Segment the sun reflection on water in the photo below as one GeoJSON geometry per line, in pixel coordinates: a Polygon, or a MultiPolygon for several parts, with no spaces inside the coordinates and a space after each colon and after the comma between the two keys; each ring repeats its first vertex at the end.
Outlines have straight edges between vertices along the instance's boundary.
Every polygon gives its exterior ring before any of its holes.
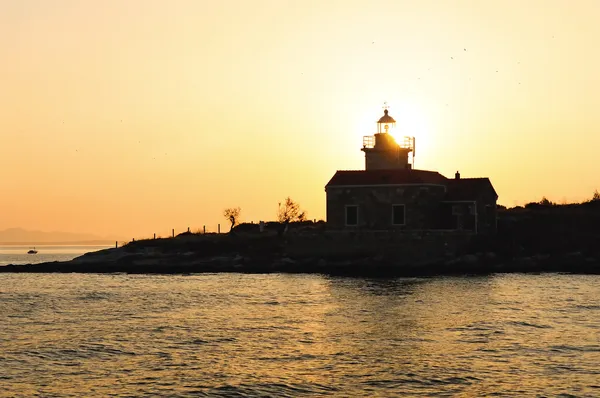
{"type": "Polygon", "coordinates": [[[413,279],[351,279],[304,275],[237,275],[149,276],[109,275],[2,275],[0,286],[1,321],[4,326],[0,331],[0,366],[4,369],[0,384],[8,395],[78,396],[135,395],[265,395],[288,396],[327,394],[347,396],[372,395],[423,395],[450,394],[459,396],[555,394],[593,395],[597,391],[600,318],[600,307],[596,303],[598,278],[562,275],[413,279]]]}

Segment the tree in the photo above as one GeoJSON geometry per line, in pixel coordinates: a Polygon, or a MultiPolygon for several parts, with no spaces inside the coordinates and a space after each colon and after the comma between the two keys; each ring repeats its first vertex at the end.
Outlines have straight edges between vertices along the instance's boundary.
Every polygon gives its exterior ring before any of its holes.
{"type": "Polygon", "coordinates": [[[306,216],[306,212],[301,210],[299,204],[291,199],[290,197],[287,197],[283,203],[279,203],[279,206],[277,214],[277,219],[280,224],[280,227],[278,231],[278,235],[281,236],[286,232],[289,222],[300,221],[305,221],[307,217],[306,216]]]}
{"type": "Polygon", "coordinates": [[[290,197],[287,197],[283,204],[279,203],[277,218],[280,223],[284,224],[288,224],[295,221],[306,221],[306,212],[301,210],[299,204],[291,199],[290,197]]]}
{"type": "Polygon", "coordinates": [[[223,214],[226,219],[231,223],[230,232],[231,232],[236,225],[239,224],[240,218],[241,210],[240,206],[235,208],[228,208],[224,210],[223,214]]]}
{"type": "Polygon", "coordinates": [[[544,196],[540,201],[539,204],[543,206],[554,206],[555,204],[544,196]]]}
{"type": "Polygon", "coordinates": [[[600,201],[600,194],[597,189],[596,191],[595,189],[593,196],[591,200],[592,202],[596,202],[600,201]]]}

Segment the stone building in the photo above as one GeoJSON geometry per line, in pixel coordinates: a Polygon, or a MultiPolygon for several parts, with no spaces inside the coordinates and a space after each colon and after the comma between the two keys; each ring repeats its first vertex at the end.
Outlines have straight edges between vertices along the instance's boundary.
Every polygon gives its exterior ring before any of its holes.
{"type": "Polygon", "coordinates": [[[327,200],[327,224],[333,229],[392,230],[450,230],[471,231],[477,234],[487,234],[494,233],[496,229],[496,203],[498,196],[488,178],[462,178],[458,172],[452,180],[435,171],[417,170],[413,168],[415,147],[414,137],[405,137],[402,143],[398,144],[390,132],[395,126],[395,121],[385,108],[384,114],[377,123],[377,134],[364,137],[362,150],[365,154],[365,170],[337,171],[325,187],[327,200]],[[410,154],[413,162],[408,162],[410,154]]]}

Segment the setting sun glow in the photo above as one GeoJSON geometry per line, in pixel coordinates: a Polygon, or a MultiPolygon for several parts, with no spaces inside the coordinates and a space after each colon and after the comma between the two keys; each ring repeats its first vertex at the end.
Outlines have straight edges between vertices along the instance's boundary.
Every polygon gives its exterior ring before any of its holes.
{"type": "Polygon", "coordinates": [[[587,200],[600,185],[596,151],[600,144],[598,103],[600,58],[595,38],[600,37],[600,3],[593,0],[567,2],[559,0],[495,1],[306,1],[286,2],[270,0],[224,2],[143,0],[93,2],[28,0],[0,2],[0,42],[2,46],[0,105],[0,166],[2,182],[0,229],[13,227],[93,233],[102,236],[142,237],[204,227],[215,232],[225,207],[241,207],[242,221],[274,220],[279,202],[289,195],[314,219],[325,218],[325,185],[336,170],[363,169],[362,136],[373,135],[385,101],[396,121],[395,138],[416,137],[416,168],[437,171],[451,177],[457,169],[466,177],[490,177],[503,205],[514,206],[547,197],[557,202],[587,200]]]}

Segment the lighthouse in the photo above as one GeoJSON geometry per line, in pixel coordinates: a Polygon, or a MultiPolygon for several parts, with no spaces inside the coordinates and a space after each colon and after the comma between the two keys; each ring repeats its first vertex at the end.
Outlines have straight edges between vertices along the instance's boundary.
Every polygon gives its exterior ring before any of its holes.
{"type": "Polygon", "coordinates": [[[404,137],[402,144],[398,144],[393,135],[396,125],[396,121],[389,113],[387,105],[384,105],[384,115],[377,121],[377,133],[371,136],[364,136],[362,150],[365,154],[365,168],[367,171],[372,170],[377,170],[412,169],[414,164],[415,142],[414,137],[404,137]],[[412,152],[413,163],[409,163],[409,154],[412,152]]]}
{"type": "Polygon", "coordinates": [[[457,172],[454,179],[450,179],[435,171],[414,169],[415,141],[413,137],[405,137],[397,142],[393,133],[397,122],[389,113],[388,108],[384,105],[384,114],[377,122],[377,129],[374,135],[364,137],[362,150],[365,154],[365,170],[338,170],[325,186],[326,196],[327,228],[331,230],[349,230],[398,233],[406,231],[424,231],[437,230],[451,234],[455,231],[470,231],[475,234],[493,234],[496,230],[497,193],[488,178],[464,178],[457,172]]]}

